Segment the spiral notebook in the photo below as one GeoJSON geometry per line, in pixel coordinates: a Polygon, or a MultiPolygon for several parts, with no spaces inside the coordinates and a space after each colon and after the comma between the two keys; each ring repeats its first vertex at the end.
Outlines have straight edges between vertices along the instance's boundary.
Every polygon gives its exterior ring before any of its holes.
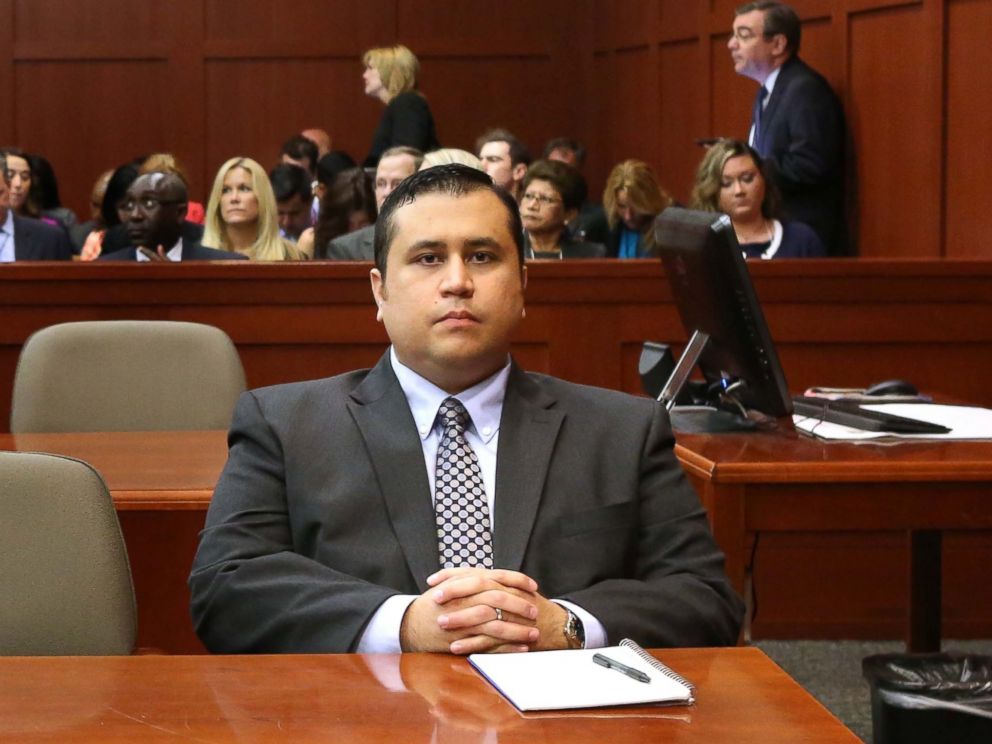
{"type": "Polygon", "coordinates": [[[532,711],[648,704],[665,705],[689,705],[694,703],[694,687],[677,673],[656,659],[632,640],[626,639],[617,646],[599,649],[585,649],[505,654],[473,654],[468,657],[470,664],[520,711],[532,711]],[[647,675],[649,679],[647,683],[636,680],[615,669],[602,666],[592,659],[597,653],[647,675]]]}

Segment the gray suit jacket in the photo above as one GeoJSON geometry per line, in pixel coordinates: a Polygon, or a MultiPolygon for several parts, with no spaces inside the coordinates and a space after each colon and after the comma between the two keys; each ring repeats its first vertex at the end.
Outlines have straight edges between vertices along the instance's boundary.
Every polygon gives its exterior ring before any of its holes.
{"type": "Polygon", "coordinates": [[[317,258],[325,258],[329,260],[374,261],[374,250],[373,243],[375,226],[373,224],[338,237],[331,241],[327,248],[326,256],[317,256],[317,258]]]}
{"type": "MultiPolygon", "coordinates": [[[[406,399],[386,354],[373,370],[251,391],[240,397],[229,436],[230,456],[212,499],[190,579],[193,621],[201,639],[212,652],[353,652],[370,617],[389,596],[425,592],[427,577],[439,568],[434,514],[421,443],[406,399]]],[[[526,572],[537,581],[543,596],[571,600],[602,621],[613,644],[628,636],[647,646],[734,644],[744,608],[723,574],[723,557],[712,538],[704,512],[672,452],[673,441],[665,409],[653,401],[524,372],[514,367],[507,387],[498,448],[494,527],[495,566],[526,572]]]]}
{"type": "Polygon", "coordinates": [[[71,260],[72,250],[66,231],[60,227],[48,224],[40,220],[22,217],[15,214],[13,218],[15,260],[41,260],[45,261],[60,260],[71,260]]]}

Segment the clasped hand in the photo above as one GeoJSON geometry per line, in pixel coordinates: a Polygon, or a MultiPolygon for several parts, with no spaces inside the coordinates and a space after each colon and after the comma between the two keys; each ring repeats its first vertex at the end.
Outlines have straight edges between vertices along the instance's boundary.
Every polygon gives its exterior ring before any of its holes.
{"type": "Polygon", "coordinates": [[[564,648],[564,638],[561,633],[566,614],[563,608],[540,595],[536,581],[522,573],[503,569],[450,568],[441,570],[428,578],[429,588],[409,606],[401,624],[400,635],[401,646],[404,651],[429,651],[462,654],[490,652],[516,652],[564,648]]]}

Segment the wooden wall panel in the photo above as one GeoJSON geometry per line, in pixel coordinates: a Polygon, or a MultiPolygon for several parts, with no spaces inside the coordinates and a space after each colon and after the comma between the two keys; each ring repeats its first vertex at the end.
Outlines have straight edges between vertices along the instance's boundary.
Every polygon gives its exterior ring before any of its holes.
{"type": "Polygon", "coordinates": [[[659,180],[672,196],[683,203],[687,203],[697,165],[704,151],[694,141],[709,134],[705,119],[705,67],[700,64],[701,54],[699,41],[692,40],[661,45],[659,57],[660,99],[661,110],[660,119],[664,140],[660,145],[660,159],[659,180]]]}
{"type": "Polygon", "coordinates": [[[859,146],[859,185],[858,211],[861,216],[860,254],[868,256],[916,255],[936,257],[940,255],[940,181],[934,176],[940,173],[940,86],[931,73],[938,59],[921,49],[920,40],[926,38],[930,19],[923,6],[917,5],[853,16],[851,20],[851,56],[849,121],[855,141],[859,146]]]}
{"type": "Polygon", "coordinates": [[[164,3],[137,3],[132,0],[103,0],[96,2],[89,0],[17,0],[14,6],[13,29],[18,45],[63,44],[84,43],[112,48],[122,42],[129,45],[164,41],[168,26],[166,19],[171,9],[164,3]]]}
{"type": "Polygon", "coordinates": [[[947,109],[946,155],[947,159],[946,221],[946,256],[953,257],[988,255],[992,249],[992,214],[990,192],[989,168],[992,163],[992,114],[992,45],[988,44],[987,31],[992,28],[992,3],[985,0],[959,0],[949,3],[947,25],[948,48],[946,105],[947,109]]]}
{"type": "Polygon", "coordinates": [[[243,0],[205,0],[205,26],[207,38],[212,41],[279,42],[289,45],[288,49],[299,48],[302,42],[318,40],[326,53],[352,53],[355,61],[359,65],[358,55],[368,46],[380,46],[394,42],[396,30],[396,0],[364,0],[360,3],[349,0],[295,0],[291,3],[273,2],[254,2],[243,0]]]}
{"type": "Polygon", "coordinates": [[[245,155],[255,158],[269,169],[276,161],[280,146],[289,136],[307,126],[324,126],[334,135],[335,147],[344,148],[360,161],[370,148],[372,132],[382,111],[381,103],[362,95],[361,67],[355,59],[285,59],[239,60],[209,60],[205,65],[207,90],[205,134],[208,172],[205,188],[209,188],[217,168],[230,157],[245,155]],[[259,112],[277,112],[263,117],[259,112]]]}
{"type": "Polygon", "coordinates": [[[727,35],[722,33],[708,37],[710,48],[710,69],[711,81],[709,87],[711,118],[709,136],[745,139],[748,134],[751,111],[758,87],[756,83],[735,73],[727,45],[727,35]]]}
{"type": "Polygon", "coordinates": [[[166,86],[169,72],[165,60],[93,61],[70,62],[17,62],[15,69],[16,81],[12,107],[15,113],[15,131],[24,134],[15,140],[24,150],[45,153],[58,175],[63,199],[88,216],[88,197],[93,182],[101,172],[143,154],[172,146],[168,122],[173,116],[159,92],[166,86]]]}

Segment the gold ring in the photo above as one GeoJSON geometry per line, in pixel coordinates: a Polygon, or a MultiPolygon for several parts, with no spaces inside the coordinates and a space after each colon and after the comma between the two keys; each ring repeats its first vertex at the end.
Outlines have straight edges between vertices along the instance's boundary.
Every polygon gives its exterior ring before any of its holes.
{"type": "Polygon", "coordinates": [[[495,620],[498,621],[502,621],[503,619],[503,614],[501,609],[499,608],[492,608],[495,610],[496,614],[495,620]]]}

